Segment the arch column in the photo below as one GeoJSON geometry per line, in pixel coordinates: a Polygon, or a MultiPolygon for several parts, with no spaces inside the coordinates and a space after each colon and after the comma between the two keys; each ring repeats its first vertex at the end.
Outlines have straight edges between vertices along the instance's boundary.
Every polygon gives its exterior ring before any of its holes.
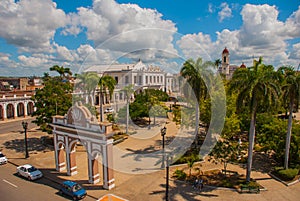
{"type": "Polygon", "coordinates": [[[103,178],[104,176],[103,184],[103,188],[109,190],[115,187],[115,181],[113,171],[113,140],[111,139],[109,140],[107,140],[107,144],[106,145],[102,145],[102,149],[103,171],[103,178]]]}
{"type": "Polygon", "coordinates": [[[18,114],[18,103],[15,103],[13,104],[14,108],[14,118],[13,116],[14,120],[17,116],[18,114]]]}
{"type": "Polygon", "coordinates": [[[0,105],[1,107],[0,111],[1,115],[1,119],[3,122],[4,118],[4,109],[3,105],[0,105]]]}
{"type": "Polygon", "coordinates": [[[7,119],[7,105],[5,104],[1,105],[3,106],[3,120],[7,119]]]}
{"type": "Polygon", "coordinates": [[[24,117],[28,116],[27,109],[28,102],[27,101],[23,103],[24,107],[24,117]]]}
{"type": "Polygon", "coordinates": [[[88,163],[88,171],[89,183],[94,184],[99,183],[100,181],[100,177],[98,163],[97,157],[99,156],[96,153],[95,157],[92,152],[92,145],[90,141],[88,141],[86,145],[87,145],[87,149],[88,163]]]}
{"type": "MultiPolygon", "coordinates": [[[[59,172],[61,172],[66,169],[66,165],[63,150],[64,152],[63,148],[64,149],[63,145],[59,145],[58,142],[58,135],[55,134],[55,129],[54,131],[54,142],[55,154],[56,170],[59,172]]],[[[63,138],[62,135],[61,137],[63,138]]]]}
{"type": "Polygon", "coordinates": [[[67,171],[67,175],[71,176],[77,174],[76,156],[76,153],[75,144],[71,144],[74,143],[78,142],[76,141],[72,141],[72,138],[70,138],[66,136],[65,138],[66,146],[66,153],[67,171]],[[71,140],[71,143],[70,142],[71,140]]]}

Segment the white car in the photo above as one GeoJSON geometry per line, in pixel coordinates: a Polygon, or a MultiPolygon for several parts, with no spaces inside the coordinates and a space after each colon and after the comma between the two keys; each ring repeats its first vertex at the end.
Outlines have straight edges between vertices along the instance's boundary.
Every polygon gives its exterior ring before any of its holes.
{"type": "Polygon", "coordinates": [[[1,152],[0,153],[0,164],[4,164],[7,163],[8,160],[7,159],[5,155],[1,152]]]}
{"type": "Polygon", "coordinates": [[[24,164],[26,165],[18,166],[17,169],[17,174],[26,178],[29,180],[34,180],[42,177],[43,176],[42,172],[33,166],[28,164],[24,164]]]}
{"type": "Polygon", "coordinates": [[[110,113],[114,112],[114,109],[112,108],[108,108],[106,109],[105,109],[104,113],[110,113]]]}

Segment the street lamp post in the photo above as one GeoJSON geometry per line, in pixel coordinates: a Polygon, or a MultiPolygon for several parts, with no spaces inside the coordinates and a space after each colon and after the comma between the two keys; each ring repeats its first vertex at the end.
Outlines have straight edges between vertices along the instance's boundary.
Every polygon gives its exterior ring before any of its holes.
{"type": "Polygon", "coordinates": [[[28,123],[23,121],[22,124],[24,130],[25,136],[25,158],[28,158],[29,156],[28,150],[27,139],[27,133],[28,123]]]}
{"type": "MultiPolygon", "coordinates": [[[[161,129],[162,143],[163,153],[162,164],[161,168],[165,168],[165,137],[167,128],[164,126],[165,127],[161,129]]],[[[167,154],[166,167],[166,185],[165,200],[167,201],[169,200],[168,196],[169,186],[169,159],[167,154]]]]}
{"type": "Polygon", "coordinates": [[[165,195],[166,201],[169,201],[168,195],[169,189],[169,157],[167,154],[166,169],[166,190],[165,195]]]}
{"type": "Polygon", "coordinates": [[[165,161],[165,139],[166,131],[166,127],[165,127],[161,129],[162,143],[163,154],[162,157],[162,163],[161,168],[165,168],[165,163],[164,165],[165,161]]]}

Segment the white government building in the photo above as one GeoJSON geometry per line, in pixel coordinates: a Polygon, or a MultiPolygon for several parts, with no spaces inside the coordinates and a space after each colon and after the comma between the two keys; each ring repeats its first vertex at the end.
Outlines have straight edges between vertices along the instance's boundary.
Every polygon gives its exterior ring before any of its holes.
{"type": "MultiPolygon", "coordinates": [[[[101,65],[95,65],[88,68],[85,72],[93,72],[97,73],[100,77],[104,75],[108,75],[112,77],[117,81],[117,85],[115,89],[111,101],[107,95],[105,98],[104,103],[110,103],[121,102],[127,100],[122,90],[125,86],[132,85],[134,86],[134,90],[138,93],[143,91],[145,89],[158,89],[166,92],[170,94],[178,89],[177,75],[171,74],[163,71],[160,67],[156,66],[148,65],[144,64],[140,59],[137,63],[131,64],[123,64],[101,65]]],[[[95,100],[95,105],[99,104],[97,96],[95,100]]]]}

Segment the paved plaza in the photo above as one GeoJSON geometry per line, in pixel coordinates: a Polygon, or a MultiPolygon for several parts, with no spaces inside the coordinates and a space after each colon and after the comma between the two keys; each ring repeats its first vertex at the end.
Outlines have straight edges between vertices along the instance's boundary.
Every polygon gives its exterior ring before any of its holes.
{"type": "MultiPolygon", "coordinates": [[[[10,163],[17,165],[28,163],[32,164],[41,169],[46,177],[53,182],[61,183],[64,180],[73,180],[82,184],[87,190],[89,196],[85,199],[92,200],[96,200],[108,194],[112,194],[131,201],[147,200],[152,201],[163,200],[165,195],[165,170],[158,167],[158,166],[148,171],[142,168],[134,168],[135,163],[129,163],[127,167],[131,171],[122,171],[119,166],[115,172],[116,188],[109,191],[102,188],[102,182],[96,185],[88,184],[87,163],[87,158],[84,146],[78,146],[76,159],[78,168],[78,174],[71,176],[67,176],[65,172],[57,172],[55,169],[54,150],[50,147],[46,147],[41,144],[40,137],[49,135],[36,129],[31,129],[28,133],[29,148],[30,158],[24,160],[24,136],[18,131],[0,135],[0,148],[7,156],[10,163]]],[[[190,184],[174,180],[170,177],[169,200],[204,200],[250,200],[262,201],[269,200],[280,200],[294,201],[299,200],[300,190],[300,183],[287,187],[281,183],[273,179],[265,172],[259,172],[253,171],[252,175],[266,190],[260,192],[260,194],[240,194],[236,191],[225,189],[219,189],[205,186],[201,192],[194,190],[190,184]]],[[[160,127],[159,126],[146,130],[142,130],[139,137],[139,132],[130,137],[122,143],[115,145],[116,148],[138,153],[145,151],[153,151],[161,149],[161,144],[160,127]],[[152,135],[152,137],[145,140],[145,135],[152,135]]],[[[208,162],[202,162],[200,167],[200,163],[195,164],[194,168],[198,166],[204,171],[211,169],[222,169],[222,165],[208,162]]],[[[176,125],[171,122],[166,124],[167,130],[167,137],[171,137],[172,133],[176,133],[176,125]]],[[[245,169],[236,165],[229,164],[228,169],[239,172],[241,174],[245,174],[245,169]]],[[[170,169],[170,176],[175,169],[187,168],[187,165],[173,166],[170,169]]],[[[133,160],[129,156],[128,161],[133,160]]]]}

